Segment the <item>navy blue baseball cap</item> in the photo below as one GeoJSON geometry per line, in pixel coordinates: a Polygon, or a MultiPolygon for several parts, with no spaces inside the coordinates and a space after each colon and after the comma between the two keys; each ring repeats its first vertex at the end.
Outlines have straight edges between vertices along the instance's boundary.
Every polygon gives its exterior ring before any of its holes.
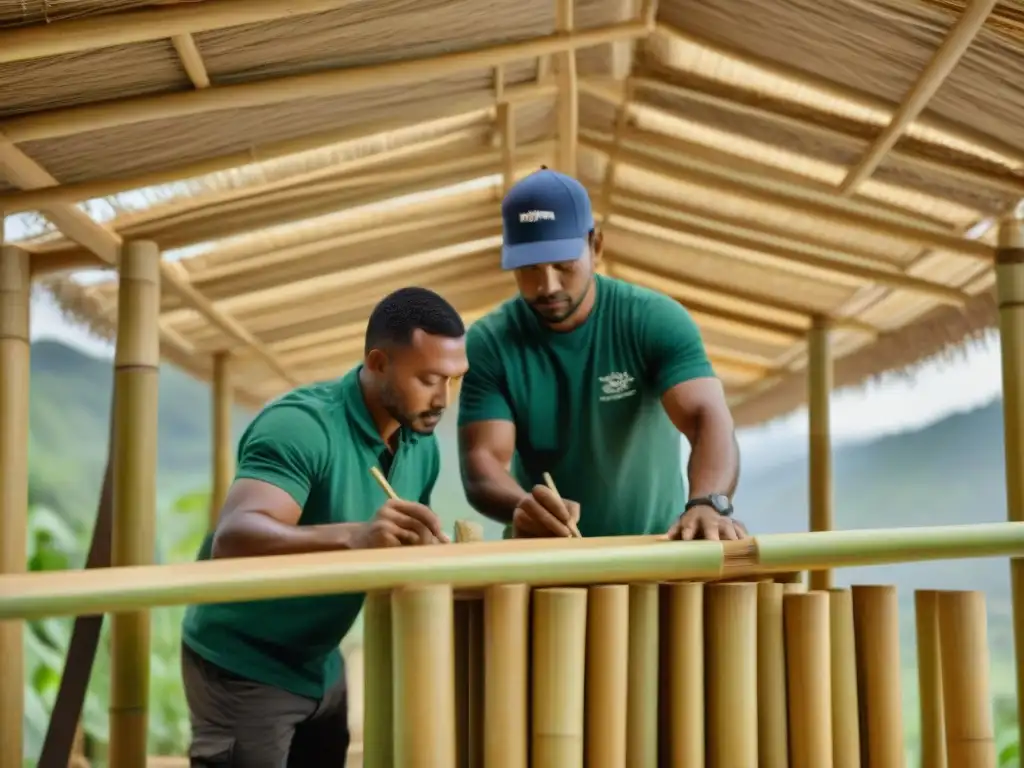
{"type": "Polygon", "coordinates": [[[509,190],[502,203],[503,230],[502,269],[510,270],[542,264],[571,261],[581,258],[587,250],[589,233],[594,229],[594,220],[589,196],[582,184],[575,179],[544,167],[522,179],[509,190]]]}

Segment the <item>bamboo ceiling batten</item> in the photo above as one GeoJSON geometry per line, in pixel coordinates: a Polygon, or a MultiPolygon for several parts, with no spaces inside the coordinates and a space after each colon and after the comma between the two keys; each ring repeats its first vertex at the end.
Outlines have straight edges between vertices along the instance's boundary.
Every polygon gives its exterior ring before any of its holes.
{"type": "Polygon", "coordinates": [[[147,2],[143,0],[0,1],[0,210],[24,217],[31,268],[71,316],[112,339],[119,306],[116,280],[83,282],[69,271],[115,265],[123,241],[153,241],[165,253],[188,248],[187,256],[162,262],[161,354],[204,380],[229,353],[236,400],[254,405],[298,383],[333,375],[359,360],[367,312],[385,293],[413,280],[443,293],[472,321],[515,293],[514,282],[497,268],[502,190],[543,163],[573,173],[589,188],[606,241],[606,273],[662,291],[686,305],[697,319],[740,424],[758,423],[797,407],[805,397],[809,339],[827,328],[837,387],[854,384],[951,349],[997,324],[992,289],[996,223],[1024,198],[1024,39],[1010,3],[921,0],[787,0],[765,7],[754,0],[535,0],[497,5],[476,0],[340,0],[147,2]],[[102,200],[115,214],[100,224],[88,216],[102,200]]]}

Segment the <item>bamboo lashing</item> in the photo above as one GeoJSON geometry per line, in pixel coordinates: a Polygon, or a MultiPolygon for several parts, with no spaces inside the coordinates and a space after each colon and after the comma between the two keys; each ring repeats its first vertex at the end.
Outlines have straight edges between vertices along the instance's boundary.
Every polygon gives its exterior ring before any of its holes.
{"type": "MultiPolygon", "coordinates": [[[[552,477],[548,472],[543,472],[543,478],[546,486],[561,499],[561,496],[556,487],[552,477]]],[[[582,538],[582,535],[579,530],[576,521],[570,519],[568,525],[572,537],[577,538],[582,538]]]]}

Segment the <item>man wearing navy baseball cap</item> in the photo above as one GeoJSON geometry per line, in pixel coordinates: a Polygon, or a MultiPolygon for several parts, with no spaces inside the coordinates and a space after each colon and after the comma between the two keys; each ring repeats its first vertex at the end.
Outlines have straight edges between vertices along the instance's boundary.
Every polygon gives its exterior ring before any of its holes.
{"type": "Polygon", "coordinates": [[[595,273],[602,255],[603,235],[596,230],[589,195],[576,179],[543,167],[511,187],[502,204],[503,230],[502,269],[514,271],[520,295],[476,322],[466,335],[469,367],[461,388],[459,412],[461,470],[467,497],[479,512],[507,525],[507,535],[530,537],[585,535],[665,534],[670,538],[739,539],[747,536],[744,526],[732,518],[731,500],[738,478],[739,459],[732,417],[694,321],[679,303],[663,294],[595,273]],[[681,433],[692,445],[686,484],[681,469],[681,433]],[[547,472],[553,477],[557,493],[541,482],[547,472]]]}

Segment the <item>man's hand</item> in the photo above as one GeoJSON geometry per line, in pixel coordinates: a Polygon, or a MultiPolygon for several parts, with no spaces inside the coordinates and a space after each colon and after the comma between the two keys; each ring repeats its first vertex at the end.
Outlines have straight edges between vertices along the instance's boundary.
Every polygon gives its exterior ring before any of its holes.
{"type": "Polygon", "coordinates": [[[421,545],[450,542],[450,538],[443,532],[439,518],[427,507],[418,503],[401,500],[389,500],[378,509],[372,519],[360,527],[352,543],[352,549],[387,548],[391,547],[421,545]]]}
{"type": "Polygon", "coordinates": [[[737,540],[747,538],[749,535],[744,525],[737,520],[721,515],[714,509],[708,506],[698,505],[683,513],[670,528],[665,537],[669,539],[689,541],[695,539],[716,540],[737,540]]]}
{"type": "Polygon", "coordinates": [[[544,485],[535,485],[530,494],[522,498],[513,513],[513,536],[517,538],[562,537],[572,537],[570,523],[578,523],[580,515],[580,505],[576,502],[564,499],[544,485]]]}

